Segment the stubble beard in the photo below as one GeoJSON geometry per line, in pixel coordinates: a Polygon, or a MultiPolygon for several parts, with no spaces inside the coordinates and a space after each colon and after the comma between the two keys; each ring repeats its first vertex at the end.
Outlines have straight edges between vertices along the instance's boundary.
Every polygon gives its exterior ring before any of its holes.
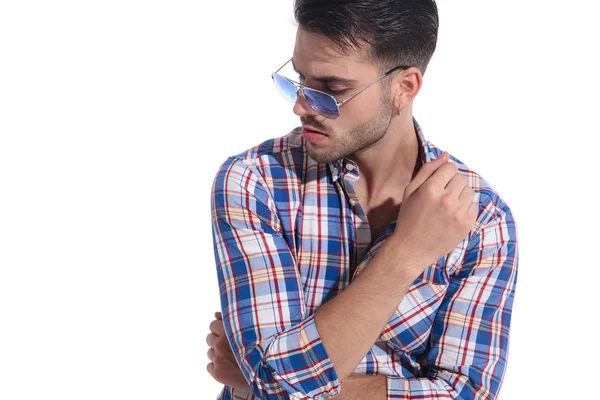
{"type": "Polygon", "coordinates": [[[320,148],[306,141],[307,152],[311,158],[320,163],[328,163],[343,158],[368,147],[380,140],[387,132],[391,123],[392,117],[392,106],[389,101],[383,101],[377,114],[373,117],[341,136],[330,135],[326,148],[320,148]]]}

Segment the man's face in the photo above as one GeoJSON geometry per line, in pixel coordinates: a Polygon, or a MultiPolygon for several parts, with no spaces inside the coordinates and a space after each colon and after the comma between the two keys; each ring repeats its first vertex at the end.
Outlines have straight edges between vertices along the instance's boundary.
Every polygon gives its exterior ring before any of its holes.
{"type": "MultiPolygon", "coordinates": [[[[336,119],[328,119],[318,114],[311,108],[303,97],[299,97],[294,106],[294,111],[300,118],[303,126],[323,132],[326,135],[318,140],[307,139],[307,150],[310,156],[318,162],[327,163],[350,155],[369,146],[383,137],[387,131],[393,116],[393,109],[389,90],[379,81],[340,107],[340,116],[336,119]]],[[[367,62],[363,51],[344,54],[324,35],[309,32],[299,27],[297,34],[292,62],[298,73],[299,82],[314,89],[333,95],[339,103],[378,78],[381,74],[376,65],[367,62]],[[343,79],[322,80],[321,77],[335,77],[343,79]]]]}

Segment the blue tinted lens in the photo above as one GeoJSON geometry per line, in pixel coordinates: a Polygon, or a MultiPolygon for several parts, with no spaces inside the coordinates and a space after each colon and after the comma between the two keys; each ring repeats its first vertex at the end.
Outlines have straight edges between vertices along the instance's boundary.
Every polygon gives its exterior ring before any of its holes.
{"type": "Polygon", "coordinates": [[[293,102],[297,101],[297,92],[295,87],[290,81],[278,74],[274,73],[272,77],[278,89],[288,101],[293,102]]]}
{"type": "Polygon", "coordinates": [[[336,100],[331,96],[308,88],[304,88],[303,91],[305,97],[310,106],[316,111],[324,116],[328,118],[337,118],[339,115],[339,111],[336,100]]]}

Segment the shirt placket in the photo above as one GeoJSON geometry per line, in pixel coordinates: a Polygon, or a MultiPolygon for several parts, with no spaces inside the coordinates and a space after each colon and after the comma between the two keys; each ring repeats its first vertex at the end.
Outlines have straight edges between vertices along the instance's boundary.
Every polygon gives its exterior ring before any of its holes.
{"type": "Polygon", "coordinates": [[[359,178],[359,174],[358,167],[350,162],[345,162],[343,168],[341,175],[341,181],[345,191],[349,205],[348,209],[349,213],[348,229],[352,230],[354,238],[354,244],[352,248],[350,264],[350,280],[351,280],[356,268],[362,261],[367,253],[371,243],[371,231],[367,216],[365,211],[361,204],[355,189],[355,185],[359,178]]]}

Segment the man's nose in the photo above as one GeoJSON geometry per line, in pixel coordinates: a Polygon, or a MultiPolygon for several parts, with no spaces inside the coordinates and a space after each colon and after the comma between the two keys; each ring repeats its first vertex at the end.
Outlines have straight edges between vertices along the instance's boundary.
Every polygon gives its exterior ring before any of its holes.
{"type": "Polygon", "coordinates": [[[319,114],[308,104],[301,90],[293,107],[293,112],[300,117],[309,116],[315,116],[319,114]]]}

